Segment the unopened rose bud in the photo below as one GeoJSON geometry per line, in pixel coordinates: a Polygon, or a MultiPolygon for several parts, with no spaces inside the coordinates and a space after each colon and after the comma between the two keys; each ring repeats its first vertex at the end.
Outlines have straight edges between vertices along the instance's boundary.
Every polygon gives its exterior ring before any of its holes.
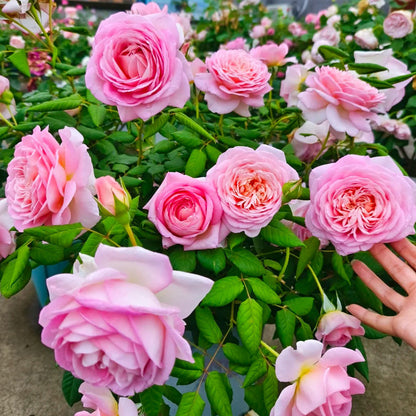
{"type": "Polygon", "coordinates": [[[130,205],[130,196],[126,192],[119,184],[115,179],[110,176],[104,176],[97,179],[95,185],[98,199],[102,206],[109,212],[113,215],[117,216],[120,214],[125,214],[128,209],[130,205]],[[124,207],[125,209],[120,209],[120,207],[124,207]],[[120,210],[125,212],[119,212],[120,210]]]}
{"type": "Polygon", "coordinates": [[[10,105],[13,101],[14,95],[13,97],[13,93],[9,90],[5,90],[1,95],[0,98],[0,102],[6,104],[6,105],[10,105]]]}

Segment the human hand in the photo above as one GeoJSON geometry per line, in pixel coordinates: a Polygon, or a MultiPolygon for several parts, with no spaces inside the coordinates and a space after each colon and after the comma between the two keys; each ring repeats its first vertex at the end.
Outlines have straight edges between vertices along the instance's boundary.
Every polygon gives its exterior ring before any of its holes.
{"type": "Polygon", "coordinates": [[[347,306],[347,310],[365,324],[370,326],[375,329],[390,335],[399,337],[416,349],[416,246],[406,239],[403,239],[389,245],[406,261],[401,260],[397,255],[390,250],[383,244],[376,244],[370,249],[370,253],[384,268],[393,279],[405,290],[408,295],[404,296],[400,294],[388,286],[373,272],[361,261],[355,260],[351,263],[354,270],[361,279],[385,305],[397,313],[395,316],[385,316],[366,309],[358,305],[354,304],[347,306]]]}

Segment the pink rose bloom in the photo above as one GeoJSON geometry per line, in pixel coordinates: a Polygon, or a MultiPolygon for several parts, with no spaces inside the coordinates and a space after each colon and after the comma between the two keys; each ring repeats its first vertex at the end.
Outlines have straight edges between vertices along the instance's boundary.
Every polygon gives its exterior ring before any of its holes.
{"type": "Polygon", "coordinates": [[[324,28],[314,34],[313,38],[313,42],[325,41],[327,45],[335,46],[339,44],[340,38],[340,33],[334,27],[330,26],[325,26],[324,28]]]}
{"type": "Polygon", "coordinates": [[[210,249],[219,247],[226,236],[227,232],[221,225],[222,210],[220,201],[213,186],[203,178],[196,179],[176,172],[168,172],[164,180],[149,202],[143,207],[149,211],[148,217],[162,235],[163,246],[167,248],[175,244],[183,245],[185,250],[210,249]]]}
{"type": "Polygon", "coordinates": [[[395,119],[391,119],[386,115],[379,115],[375,121],[372,125],[373,129],[385,132],[394,136],[400,140],[409,140],[413,137],[409,126],[404,122],[400,120],[395,119]]]}
{"type": "Polygon", "coordinates": [[[10,46],[11,46],[17,49],[23,49],[25,46],[25,41],[22,36],[14,35],[13,34],[10,38],[10,46]]]}
{"type": "MultiPolygon", "coordinates": [[[[136,2],[132,4],[131,9],[131,13],[134,14],[146,16],[145,15],[157,14],[162,12],[162,10],[158,4],[154,2],[144,3],[140,2],[136,2]]],[[[163,13],[167,12],[168,7],[166,4],[163,9],[163,13]]]]}
{"type": "Polygon", "coordinates": [[[193,78],[195,78],[195,75],[199,73],[206,73],[208,72],[206,64],[200,59],[199,58],[195,58],[194,60],[190,62],[190,67],[192,74],[193,78]]]}
{"type": "Polygon", "coordinates": [[[97,178],[95,184],[98,199],[104,208],[112,214],[115,215],[116,213],[115,201],[117,200],[124,205],[128,207],[130,203],[129,198],[125,191],[113,177],[109,176],[102,176],[104,177],[97,178]]]}
{"type": "Polygon", "coordinates": [[[297,106],[299,101],[298,97],[304,86],[304,82],[310,73],[309,70],[310,65],[295,64],[288,67],[286,71],[286,75],[285,79],[281,82],[280,95],[286,102],[288,106],[297,106]]]}
{"type": "Polygon", "coordinates": [[[404,176],[393,160],[387,156],[371,158],[367,156],[347,155],[333,163],[316,167],[311,172],[309,181],[311,204],[305,219],[306,226],[317,238],[325,238],[331,241],[339,254],[346,255],[370,249],[374,244],[394,242],[414,233],[414,225],[416,221],[416,184],[408,177],[404,176]]]}
{"type": "Polygon", "coordinates": [[[409,10],[397,10],[388,14],[383,23],[384,33],[389,36],[393,38],[402,38],[413,32],[414,25],[413,23],[412,12],[409,10]]]}
{"type": "Polygon", "coordinates": [[[306,121],[302,126],[295,131],[293,138],[291,142],[296,156],[301,160],[305,162],[311,162],[320,152],[325,153],[328,147],[334,143],[338,139],[345,138],[338,134],[339,137],[335,136],[330,130],[329,122],[325,121],[320,124],[316,124],[309,121],[306,121]],[[322,150],[324,143],[326,144],[326,148],[322,150]]]}
{"type": "Polygon", "coordinates": [[[282,151],[267,145],[262,145],[255,150],[242,146],[231,148],[219,156],[216,165],[207,172],[207,180],[214,185],[220,199],[223,210],[223,223],[230,232],[235,233],[243,232],[250,237],[256,237],[262,228],[266,226],[280,209],[282,202],[282,187],[286,182],[299,180],[297,172],[286,163],[285,155],[282,151]]]}
{"type": "MultiPolygon", "coordinates": [[[[385,80],[391,78],[409,74],[411,74],[405,63],[393,57],[393,49],[387,49],[380,51],[354,51],[354,58],[356,63],[371,63],[380,65],[385,67],[387,70],[374,73],[373,76],[381,80],[385,80]]],[[[406,80],[395,84],[393,88],[383,89],[379,91],[385,96],[385,100],[379,105],[379,112],[388,112],[391,108],[402,100],[405,94],[405,86],[412,81],[412,77],[406,80]]]]}
{"type": "Polygon", "coordinates": [[[78,9],[75,7],[69,7],[69,6],[64,8],[65,17],[68,19],[77,19],[78,17],[78,9]]]}
{"type": "Polygon", "coordinates": [[[221,49],[232,50],[239,49],[248,50],[248,46],[245,39],[241,37],[237,37],[237,38],[233,40],[226,43],[225,45],[221,46],[221,49]]]}
{"type": "Polygon", "coordinates": [[[60,145],[49,132],[47,127],[42,131],[39,126],[34,129],[33,134],[24,136],[21,141],[15,147],[14,157],[7,167],[8,175],[5,191],[10,215],[14,220],[14,224],[18,231],[22,231],[27,228],[45,225],[60,225],[80,222],[84,227],[91,228],[99,221],[98,207],[93,195],[95,182],[92,163],[82,136],[76,129],[67,127],[58,131],[62,141],[60,145]]]}
{"type": "Polygon", "coordinates": [[[108,105],[116,105],[121,119],[124,122],[139,118],[146,120],[161,111],[168,106],[183,107],[190,96],[189,80],[191,75],[188,64],[183,55],[179,50],[181,43],[178,30],[173,19],[165,12],[143,15],[120,12],[112,15],[101,23],[95,36],[92,54],[87,66],[86,77],[86,84],[96,98],[108,105]]]}
{"type": "Polygon", "coordinates": [[[0,75],[0,98],[4,101],[0,103],[0,112],[2,116],[6,119],[10,119],[14,115],[16,114],[16,106],[15,101],[12,94],[10,90],[10,85],[9,80],[5,77],[0,75]],[[9,104],[5,103],[9,102],[9,104]]]}
{"type": "Polygon", "coordinates": [[[314,13],[310,13],[305,16],[305,23],[312,24],[316,25],[315,26],[315,29],[319,29],[320,27],[320,20],[322,16],[326,16],[328,13],[328,11],[326,10],[322,10],[315,14],[314,13]]]}
{"type": "Polygon", "coordinates": [[[249,106],[260,107],[264,105],[263,96],[272,89],[268,82],[271,76],[266,65],[261,61],[253,57],[244,50],[221,50],[221,49],[206,59],[206,64],[209,72],[196,74],[194,79],[196,87],[205,93],[205,98],[208,104],[209,110],[215,113],[226,114],[233,111],[242,116],[250,117],[249,106]]]}
{"type": "Polygon", "coordinates": [[[83,382],[79,388],[79,392],[83,394],[81,400],[84,407],[95,410],[92,413],[85,411],[76,412],[74,416],[137,416],[138,412],[136,404],[130,399],[123,397],[119,398],[119,402],[117,402],[109,389],[103,387],[99,387],[83,382]]]}
{"type": "Polygon", "coordinates": [[[372,111],[384,100],[384,95],[378,92],[378,90],[348,71],[342,71],[336,68],[324,66],[315,68],[315,73],[310,73],[305,82],[308,87],[305,91],[298,94],[299,104],[304,113],[305,118],[316,123],[320,123],[327,119],[332,127],[337,131],[341,132],[345,132],[352,136],[356,135],[361,130],[366,131],[370,131],[370,127],[369,120],[375,119],[376,113],[372,111]]]}
{"type": "Polygon", "coordinates": [[[260,25],[255,25],[250,32],[250,34],[249,34],[252,39],[258,39],[266,35],[266,29],[264,26],[260,25]]]}
{"type": "Polygon", "coordinates": [[[264,45],[256,47],[250,50],[250,55],[264,62],[268,66],[283,66],[287,61],[285,58],[289,50],[288,44],[283,43],[279,45],[273,42],[271,42],[264,45]]]}
{"type": "Polygon", "coordinates": [[[293,383],[283,389],[275,405],[271,411],[270,416],[330,416],[349,416],[352,408],[352,395],[365,393],[365,386],[357,379],[349,376],[346,370],[347,366],[357,362],[365,361],[363,356],[358,350],[354,351],[343,347],[337,347],[329,349],[322,356],[323,344],[315,340],[297,341],[296,348],[286,347],[277,358],[275,365],[277,379],[282,382],[288,382],[293,383]]]}
{"type": "Polygon", "coordinates": [[[42,328],[42,343],[55,350],[55,359],[60,366],[89,383],[99,387],[106,387],[119,395],[129,396],[142,391],[155,384],[162,385],[167,380],[177,358],[193,362],[190,346],[182,336],[185,328],[184,319],[193,311],[214,284],[210,279],[185,272],[173,271],[168,256],[149,251],[141,247],[112,247],[100,244],[94,258],[81,254],[82,264],[75,262],[72,274],[60,274],[50,277],[47,281],[51,301],[40,313],[39,321],[42,328]]]}
{"type": "Polygon", "coordinates": [[[13,221],[8,212],[7,200],[5,198],[1,198],[0,201],[0,259],[5,258],[14,251],[16,247],[15,240],[15,232],[11,232],[10,229],[14,226],[13,221]]]}
{"type": "Polygon", "coordinates": [[[319,322],[315,337],[325,345],[323,346],[341,347],[345,346],[352,338],[352,336],[360,336],[364,335],[365,331],[361,324],[360,320],[353,316],[338,310],[325,313],[321,318],[319,322]]]}
{"type": "Polygon", "coordinates": [[[170,13],[170,15],[176,23],[178,28],[183,35],[185,41],[189,41],[193,36],[194,35],[194,31],[192,27],[191,22],[192,15],[183,11],[179,12],[181,13],[170,13]]]}
{"type": "Polygon", "coordinates": [[[367,29],[362,29],[356,32],[354,36],[354,39],[357,44],[361,47],[365,49],[375,49],[377,48],[379,44],[378,40],[373,31],[372,28],[365,28],[367,29]]]}
{"type": "Polygon", "coordinates": [[[260,24],[266,28],[266,29],[271,27],[273,22],[272,21],[271,19],[266,16],[262,18],[260,23],[262,23],[260,24]]]}
{"type": "Polygon", "coordinates": [[[296,37],[299,37],[307,33],[308,33],[306,29],[304,29],[302,25],[298,22],[293,22],[288,25],[288,29],[291,34],[296,37]]]}

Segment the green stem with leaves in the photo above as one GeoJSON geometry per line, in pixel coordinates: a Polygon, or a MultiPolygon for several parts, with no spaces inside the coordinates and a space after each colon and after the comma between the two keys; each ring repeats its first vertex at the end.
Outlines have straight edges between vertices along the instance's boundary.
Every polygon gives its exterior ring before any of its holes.
{"type": "Polygon", "coordinates": [[[322,297],[322,300],[324,300],[325,293],[321,285],[317,276],[312,267],[308,264],[308,266],[307,266],[313,277],[315,281],[319,291],[322,297]]]}
{"type": "Polygon", "coordinates": [[[130,224],[125,224],[124,227],[128,235],[130,241],[132,245],[133,246],[137,246],[137,243],[133,232],[131,228],[130,224]]]}

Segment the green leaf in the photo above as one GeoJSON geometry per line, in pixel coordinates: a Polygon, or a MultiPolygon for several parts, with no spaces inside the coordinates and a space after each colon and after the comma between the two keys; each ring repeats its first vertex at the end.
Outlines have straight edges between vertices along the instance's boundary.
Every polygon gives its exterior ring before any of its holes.
{"type": "Polygon", "coordinates": [[[97,249],[100,244],[105,242],[107,240],[105,235],[91,233],[88,237],[81,250],[82,253],[87,255],[94,256],[97,249]]]}
{"type": "Polygon", "coordinates": [[[300,316],[304,316],[310,312],[313,306],[314,298],[310,297],[295,297],[297,298],[288,299],[283,302],[291,311],[300,316]]]}
{"type": "Polygon", "coordinates": [[[61,262],[65,257],[65,251],[63,247],[51,244],[46,244],[39,242],[34,242],[30,250],[30,256],[32,260],[39,264],[46,265],[52,265],[61,262]]]}
{"type": "Polygon", "coordinates": [[[213,411],[219,416],[232,416],[232,412],[230,400],[223,378],[221,374],[215,371],[208,373],[205,385],[205,389],[207,394],[208,399],[211,405],[213,411]]]}
{"type": "Polygon", "coordinates": [[[288,309],[285,308],[278,311],[276,315],[276,328],[278,336],[284,348],[291,345],[293,338],[295,330],[296,320],[296,315],[288,309]]]}
{"type": "Polygon", "coordinates": [[[253,360],[253,356],[242,346],[232,343],[225,343],[222,348],[224,354],[229,361],[237,364],[241,366],[250,366],[253,360]]]}
{"type": "Polygon", "coordinates": [[[386,81],[381,80],[375,77],[360,77],[358,78],[366,82],[370,85],[378,89],[388,89],[393,87],[394,86],[390,83],[386,81]]]}
{"type": "Polygon", "coordinates": [[[16,258],[7,263],[0,281],[0,292],[4,297],[9,298],[23,289],[29,281],[31,276],[31,268],[29,262],[29,247],[25,245],[16,250],[15,255],[17,254],[16,258]]]}
{"type": "Polygon", "coordinates": [[[39,125],[39,122],[24,122],[26,123],[21,123],[15,126],[13,126],[13,129],[17,131],[23,131],[21,132],[31,131],[37,126],[39,125]]]}
{"type": "Polygon", "coordinates": [[[220,307],[226,305],[230,303],[239,296],[244,289],[244,286],[240,278],[233,276],[228,276],[216,281],[215,282],[210,291],[201,302],[201,305],[205,306],[216,307],[220,307]]]}
{"type": "Polygon", "coordinates": [[[66,26],[61,28],[61,29],[67,32],[77,33],[78,34],[86,36],[91,36],[91,32],[90,31],[87,27],[81,26],[70,26],[64,25],[66,26]]]}
{"type": "Polygon", "coordinates": [[[219,156],[221,155],[221,151],[210,145],[207,145],[205,149],[208,157],[211,162],[216,163],[219,156]]]}
{"type": "Polygon", "coordinates": [[[272,244],[277,245],[281,247],[301,247],[305,244],[298,238],[294,232],[279,221],[272,221],[268,226],[264,227],[261,231],[261,236],[267,241],[272,244]]]}
{"type": "Polygon", "coordinates": [[[202,146],[204,142],[196,136],[193,133],[186,130],[180,130],[173,133],[172,134],[176,141],[182,145],[188,148],[194,148],[202,146]]]}
{"type": "Polygon", "coordinates": [[[197,257],[202,266],[207,269],[214,272],[216,274],[217,274],[226,268],[226,260],[224,252],[220,247],[216,249],[202,250],[197,251],[197,257]]]}
{"type": "Polygon", "coordinates": [[[415,72],[411,72],[413,73],[403,75],[390,78],[383,80],[391,84],[395,84],[406,80],[416,75],[416,73],[415,72]]]}
{"type": "Polygon", "coordinates": [[[248,281],[253,291],[257,298],[268,304],[280,304],[281,300],[277,293],[270,288],[266,283],[261,280],[257,278],[247,278],[246,281],[248,281]]]}
{"type": "Polygon", "coordinates": [[[176,413],[176,416],[202,416],[205,405],[205,403],[201,397],[198,392],[188,392],[183,395],[176,413]]]}
{"type": "Polygon", "coordinates": [[[222,337],[222,333],[218,325],[215,321],[213,314],[209,308],[198,307],[195,312],[195,317],[197,326],[204,338],[210,342],[210,343],[217,344],[221,341],[222,337]]]}
{"type": "Polygon", "coordinates": [[[256,359],[251,365],[248,371],[242,386],[246,387],[252,384],[265,374],[266,374],[267,370],[267,365],[265,360],[263,357],[259,357],[261,358],[256,359]]]}
{"type": "Polygon", "coordinates": [[[227,244],[230,250],[232,250],[236,247],[242,244],[247,238],[245,234],[244,233],[240,233],[236,234],[234,233],[232,233],[228,235],[227,240],[227,244]]]}
{"type": "Polygon", "coordinates": [[[200,149],[193,149],[187,162],[185,166],[185,174],[195,178],[200,176],[204,172],[206,163],[207,157],[204,151],[200,149]]]}
{"type": "Polygon", "coordinates": [[[163,387],[163,394],[168,400],[177,405],[179,405],[180,401],[181,401],[182,395],[175,387],[165,384],[163,387]]]}
{"type": "Polygon", "coordinates": [[[260,416],[269,416],[270,412],[266,410],[264,401],[263,396],[263,384],[259,384],[255,385],[252,385],[245,388],[244,399],[249,406],[260,416]]]}
{"type": "Polygon", "coordinates": [[[140,402],[142,403],[146,416],[158,416],[163,402],[162,390],[161,386],[155,385],[140,393],[140,402]]]}
{"type": "Polygon", "coordinates": [[[359,74],[367,74],[384,71],[389,70],[385,67],[380,65],[369,63],[349,63],[347,67],[351,70],[353,70],[359,74]]]}
{"type": "Polygon", "coordinates": [[[85,75],[86,71],[86,67],[74,67],[74,68],[69,70],[64,74],[67,76],[73,77],[85,75]]]}
{"type": "Polygon", "coordinates": [[[318,49],[318,53],[322,55],[326,60],[339,59],[344,59],[349,58],[349,54],[342,50],[333,46],[325,45],[321,45],[318,49]]]}
{"type": "Polygon", "coordinates": [[[267,371],[267,375],[263,384],[263,395],[265,406],[268,412],[270,412],[272,408],[275,404],[278,396],[278,384],[277,379],[275,373],[274,367],[269,366],[267,371]]]}
{"type": "Polygon", "coordinates": [[[179,379],[177,383],[179,385],[189,384],[200,378],[204,372],[204,359],[202,355],[195,353],[193,355],[195,362],[191,363],[187,361],[177,359],[170,375],[179,379]]]}
{"type": "Polygon", "coordinates": [[[8,59],[19,71],[28,77],[31,77],[30,69],[29,66],[26,53],[24,49],[20,49],[11,54],[8,59]]]}
{"type": "Polygon", "coordinates": [[[167,113],[161,113],[150,125],[146,125],[144,129],[143,138],[144,140],[150,137],[151,137],[161,130],[166,124],[168,122],[169,116],[167,113]]]}
{"type": "Polygon", "coordinates": [[[135,138],[135,136],[126,131],[115,131],[108,136],[108,140],[109,139],[117,143],[124,143],[129,144],[134,142],[135,138]]]}
{"type": "Polygon", "coordinates": [[[81,400],[82,394],[78,390],[83,381],[74,377],[69,371],[65,371],[63,375],[62,382],[62,391],[65,399],[69,406],[73,406],[73,405],[81,400]]]}
{"type": "Polygon", "coordinates": [[[40,240],[46,241],[59,246],[65,247],[69,247],[72,243],[75,238],[80,234],[84,227],[79,223],[74,224],[63,225],[49,226],[42,226],[38,227],[28,228],[24,230],[24,234],[26,234],[35,237],[40,240]]]}
{"type": "Polygon", "coordinates": [[[296,277],[299,277],[310,262],[315,255],[319,249],[320,244],[320,240],[315,237],[311,237],[304,241],[304,247],[301,248],[296,270],[296,277]]]}
{"type": "Polygon", "coordinates": [[[153,150],[155,152],[164,154],[169,152],[173,150],[176,146],[177,145],[173,142],[167,139],[160,141],[154,145],[153,150]]]}
{"type": "Polygon", "coordinates": [[[179,112],[175,113],[174,114],[175,118],[182,124],[187,127],[196,132],[202,136],[212,141],[216,142],[216,139],[207,131],[200,125],[196,122],[184,114],[179,112]]]}
{"type": "Polygon", "coordinates": [[[345,269],[344,262],[344,258],[336,252],[334,252],[331,258],[331,263],[334,270],[336,274],[337,274],[344,280],[349,283],[350,283],[350,278],[347,273],[345,269]]]}
{"type": "Polygon", "coordinates": [[[196,267],[196,256],[195,251],[184,251],[182,246],[176,246],[170,250],[168,254],[172,265],[173,269],[188,272],[193,272],[196,267]]]}
{"type": "Polygon", "coordinates": [[[261,342],[262,330],[263,326],[262,323],[263,309],[254,299],[248,298],[239,306],[237,317],[237,329],[243,344],[250,353],[255,353],[261,342]]]}
{"type": "Polygon", "coordinates": [[[243,273],[250,276],[261,276],[265,271],[265,270],[260,260],[250,251],[246,249],[242,249],[230,250],[226,249],[225,252],[228,259],[243,273]]]}
{"type": "Polygon", "coordinates": [[[296,336],[297,340],[304,340],[313,339],[313,333],[311,328],[310,325],[305,322],[305,321],[298,317],[299,318],[297,318],[300,323],[300,327],[296,330],[296,336]]]}
{"type": "Polygon", "coordinates": [[[32,112],[36,111],[41,112],[54,111],[58,111],[72,109],[79,107],[83,101],[82,97],[77,94],[75,94],[68,97],[45,102],[38,104],[28,108],[27,111],[32,112]]]}
{"type": "Polygon", "coordinates": [[[95,126],[100,127],[104,121],[106,115],[106,111],[105,107],[101,105],[91,104],[88,107],[88,112],[95,126]]]}
{"type": "Polygon", "coordinates": [[[79,125],[77,128],[79,132],[83,135],[86,142],[90,141],[94,141],[104,139],[106,136],[106,134],[103,130],[90,128],[82,125],[79,125]]]}
{"type": "Polygon", "coordinates": [[[25,94],[23,99],[25,103],[31,103],[38,102],[42,102],[51,100],[52,96],[49,92],[34,92],[36,93],[31,93],[27,95],[25,94]]]}

